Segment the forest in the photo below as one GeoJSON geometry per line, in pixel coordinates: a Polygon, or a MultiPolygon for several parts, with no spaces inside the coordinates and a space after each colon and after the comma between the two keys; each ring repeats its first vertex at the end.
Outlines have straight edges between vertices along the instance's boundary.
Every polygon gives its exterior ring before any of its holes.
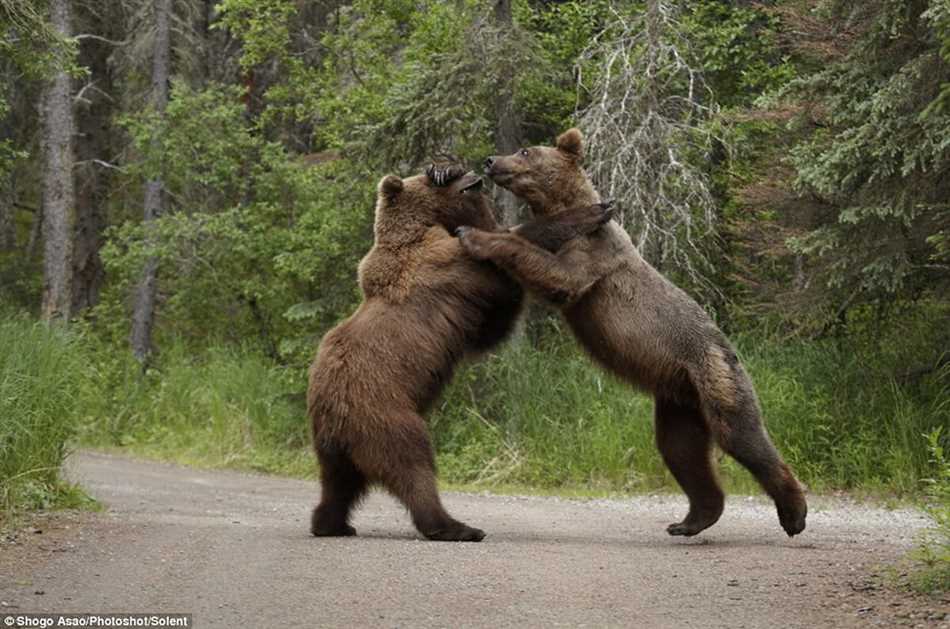
{"type": "MultiPolygon", "coordinates": [[[[785,457],[811,491],[845,490],[925,501],[950,525],[950,145],[950,2],[946,0],[453,0],[109,0],[0,0],[0,511],[84,502],[81,492],[58,479],[59,463],[74,446],[94,446],[211,467],[232,467],[314,477],[305,405],[306,371],[322,335],[360,303],[355,267],[371,245],[375,186],[386,173],[417,174],[437,155],[454,155],[478,170],[485,157],[552,141],[559,132],[577,125],[587,140],[585,167],[646,259],[704,306],[736,345],[758,389],[768,429],[785,457]]],[[[675,487],[653,446],[652,402],[592,366],[554,311],[537,302],[507,346],[460,371],[429,418],[443,482],[466,487],[595,494],[668,490],[675,487]]],[[[513,196],[497,187],[493,192],[501,221],[510,226],[529,217],[513,196]]],[[[754,480],[728,460],[721,461],[729,487],[756,492],[754,480]]]]}

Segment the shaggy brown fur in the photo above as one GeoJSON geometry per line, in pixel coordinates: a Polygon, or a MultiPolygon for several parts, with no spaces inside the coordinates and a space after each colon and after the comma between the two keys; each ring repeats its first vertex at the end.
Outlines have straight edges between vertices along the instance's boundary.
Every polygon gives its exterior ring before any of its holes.
{"type": "MultiPolygon", "coordinates": [[[[489,231],[497,228],[491,208],[476,176],[430,169],[429,174],[403,179],[390,175],[379,182],[374,245],[359,267],[359,282],[365,298],[355,314],[325,335],[310,371],[308,402],[323,489],[320,503],[313,512],[311,531],[316,536],[354,535],[355,531],[348,521],[351,510],[374,482],[382,485],[406,505],[419,532],[433,540],[480,541],[485,533],[453,519],[442,506],[437,489],[433,451],[423,416],[450,378],[454,368],[465,355],[487,349],[502,341],[514,325],[522,300],[522,288],[494,266],[468,257],[450,232],[464,222],[489,231]]],[[[598,228],[609,216],[600,205],[591,205],[552,220],[546,218],[524,227],[526,235],[556,249],[566,238],[598,228]],[[562,222],[574,227],[567,233],[562,222]]]]}
{"type": "MultiPolygon", "coordinates": [[[[622,227],[613,220],[593,233],[569,242],[555,255],[511,235],[464,228],[459,231],[464,248],[475,258],[492,261],[507,270],[527,288],[558,307],[578,339],[597,362],[621,378],[654,394],[657,445],[667,465],[689,498],[690,508],[685,520],[668,526],[671,535],[694,535],[715,523],[722,514],[724,499],[711,459],[713,441],[751,471],[776,504],[781,525],[790,537],[804,530],[807,507],[801,487],[766,435],[753,385],[728,341],[703,308],[644,261],[622,227]]],[[[600,199],[582,168],[583,140],[577,128],[558,136],[556,147],[530,147],[509,156],[488,158],[487,175],[528,202],[537,216],[556,216],[569,207],[595,203],[600,199]]]]}

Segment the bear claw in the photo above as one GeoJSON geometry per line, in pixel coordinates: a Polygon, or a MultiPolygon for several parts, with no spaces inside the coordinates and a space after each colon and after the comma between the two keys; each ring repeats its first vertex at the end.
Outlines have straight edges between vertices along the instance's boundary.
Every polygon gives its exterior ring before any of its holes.
{"type": "Polygon", "coordinates": [[[443,530],[436,531],[429,533],[425,533],[426,538],[433,541],[477,542],[482,541],[486,535],[483,530],[460,524],[443,530]]]}
{"type": "Polygon", "coordinates": [[[691,515],[681,522],[670,524],[667,528],[668,535],[691,537],[701,532],[715,524],[718,520],[722,510],[721,508],[709,513],[696,517],[691,515]]]}
{"type": "Polygon", "coordinates": [[[804,531],[806,527],[806,517],[804,513],[792,514],[780,511],[779,515],[780,523],[783,529],[790,538],[804,531]]]}
{"type": "Polygon", "coordinates": [[[667,528],[667,533],[672,536],[683,536],[690,537],[696,535],[703,529],[688,525],[683,522],[670,524],[667,528]]]}
{"type": "Polygon", "coordinates": [[[312,535],[318,537],[346,537],[356,535],[356,529],[350,525],[345,524],[341,526],[324,528],[316,526],[313,527],[311,531],[312,535]]]}

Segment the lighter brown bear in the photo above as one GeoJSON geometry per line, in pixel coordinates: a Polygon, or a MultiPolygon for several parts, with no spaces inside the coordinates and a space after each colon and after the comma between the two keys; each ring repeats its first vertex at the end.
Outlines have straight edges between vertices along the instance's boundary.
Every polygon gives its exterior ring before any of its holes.
{"type": "MultiPolygon", "coordinates": [[[[451,232],[464,222],[489,231],[497,228],[490,203],[480,189],[482,180],[468,172],[430,169],[428,173],[403,180],[390,174],[379,183],[373,247],[359,265],[359,283],[365,299],[354,314],[325,335],[310,370],[308,405],[322,485],[322,497],[312,516],[311,531],[315,536],[346,536],[356,534],[349,521],[351,511],[372,484],[381,484],[406,506],[417,529],[430,540],[481,541],[485,532],[452,518],[443,507],[437,489],[433,451],[423,415],[443,389],[461,358],[497,346],[510,331],[520,310],[523,295],[520,286],[493,265],[467,257],[451,232]]],[[[556,218],[532,221],[519,230],[522,237],[556,250],[565,240],[598,227],[610,216],[602,206],[592,205],[556,218]]]]}
{"type": "MultiPolygon", "coordinates": [[[[571,241],[553,254],[511,235],[464,228],[458,231],[464,247],[473,257],[494,262],[543,299],[559,307],[570,328],[596,362],[633,385],[654,394],[656,438],[663,459],[690,500],[686,519],[668,526],[669,534],[692,536],[717,522],[724,508],[724,498],[711,457],[714,442],[748,469],[776,503],[780,524],[790,537],[804,531],[807,508],[802,488],[773,445],[764,428],[756,393],[732,346],[701,306],[644,261],[619,223],[611,221],[594,232],[571,241]]],[[[486,160],[486,175],[527,202],[536,216],[556,216],[567,208],[599,202],[599,197],[582,167],[583,137],[576,128],[558,136],[555,147],[536,146],[486,160]]]]}

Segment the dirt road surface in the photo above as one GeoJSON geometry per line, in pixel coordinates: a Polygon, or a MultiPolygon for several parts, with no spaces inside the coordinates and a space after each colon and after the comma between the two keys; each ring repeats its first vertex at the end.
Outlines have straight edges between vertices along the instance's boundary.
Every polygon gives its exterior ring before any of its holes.
{"type": "Polygon", "coordinates": [[[489,537],[477,544],[425,542],[416,534],[402,508],[384,494],[374,493],[354,517],[357,538],[315,539],[308,534],[309,513],[319,492],[317,483],[229,472],[209,472],[94,453],[73,455],[68,473],[108,507],[105,512],[48,516],[0,542],[0,614],[32,612],[191,612],[195,627],[644,627],[750,628],[899,626],[950,627],[950,600],[905,594],[888,585],[885,566],[898,562],[927,520],[913,510],[883,510],[836,499],[812,497],[807,531],[792,540],[783,535],[771,505],[760,499],[732,498],[720,523],[695,539],[670,538],[663,529],[685,512],[685,498],[676,495],[592,501],[447,493],[443,498],[452,514],[487,531],[489,537]]]}

